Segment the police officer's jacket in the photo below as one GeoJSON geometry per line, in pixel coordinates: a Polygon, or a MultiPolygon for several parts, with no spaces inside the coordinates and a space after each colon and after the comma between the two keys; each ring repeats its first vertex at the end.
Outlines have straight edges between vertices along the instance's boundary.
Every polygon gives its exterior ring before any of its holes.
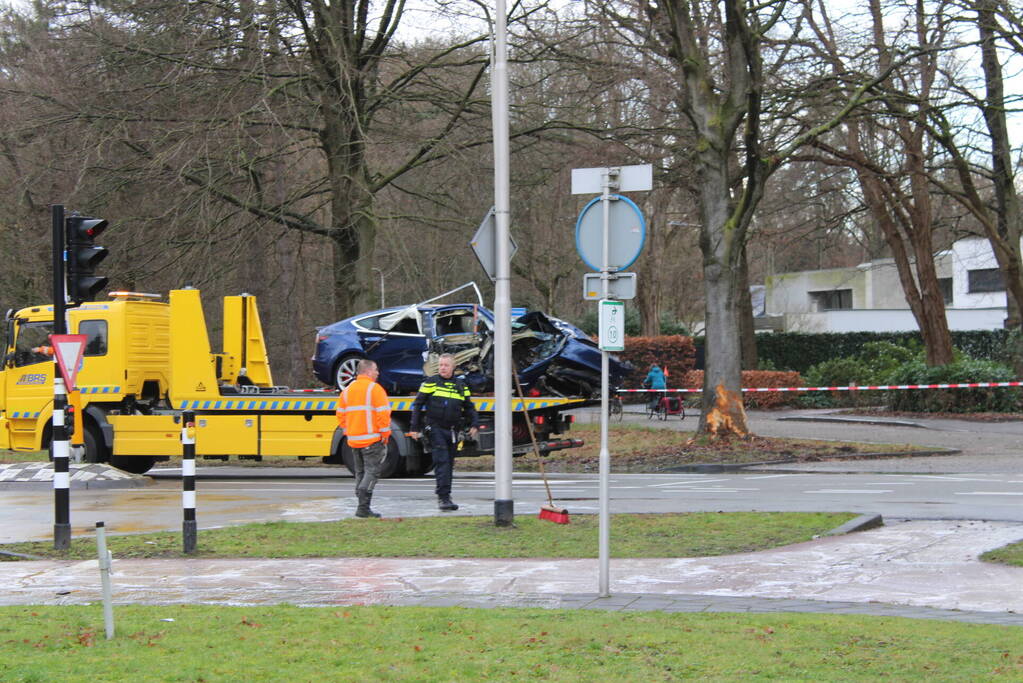
{"type": "Polygon", "coordinates": [[[462,380],[453,376],[446,380],[438,374],[425,380],[421,385],[412,407],[411,431],[418,431],[424,417],[426,425],[444,428],[460,428],[467,423],[471,427],[478,427],[478,416],[470,398],[470,393],[462,380]]]}

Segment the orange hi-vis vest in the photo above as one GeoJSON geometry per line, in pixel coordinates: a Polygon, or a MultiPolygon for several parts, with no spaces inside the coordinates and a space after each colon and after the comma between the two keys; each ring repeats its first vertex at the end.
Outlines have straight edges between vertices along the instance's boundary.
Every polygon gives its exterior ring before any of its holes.
{"type": "Polygon", "coordinates": [[[341,392],[338,402],[337,415],[339,424],[347,438],[349,446],[358,448],[365,447],[390,436],[390,421],[391,411],[389,399],[383,387],[366,376],[361,374],[341,392]]]}

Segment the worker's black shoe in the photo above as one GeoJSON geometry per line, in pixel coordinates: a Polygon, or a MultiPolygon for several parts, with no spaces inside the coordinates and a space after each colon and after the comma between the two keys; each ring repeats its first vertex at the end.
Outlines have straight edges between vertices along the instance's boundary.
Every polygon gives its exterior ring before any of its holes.
{"type": "Polygon", "coordinates": [[[438,508],[442,511],[454,511],[459,509],[458,505],[452,502],[450,496],[440,496],[439,499],[438,508]]]}
{"type": "Polygon", "coordinates": [[[379,518],[382,516],[369,508],[372,497],[372,492],[361,490],[357,490],[358,506],[355,513],[355,516],[361,518],[379,518]]]}

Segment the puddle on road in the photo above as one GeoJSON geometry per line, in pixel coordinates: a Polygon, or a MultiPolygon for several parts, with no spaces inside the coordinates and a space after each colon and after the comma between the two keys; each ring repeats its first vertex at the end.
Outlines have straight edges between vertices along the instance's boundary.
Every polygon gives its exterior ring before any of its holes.
{"type": "Polygon", "coordinates": [[[350,515],[355,507],[354,502],[342,499],[330,498],[303,502],[298,504],[286,506],[281,513],[282,517],[290,518],[296,521],[322,521],[330,519],[336,519],[340,517],[350,515]]]}

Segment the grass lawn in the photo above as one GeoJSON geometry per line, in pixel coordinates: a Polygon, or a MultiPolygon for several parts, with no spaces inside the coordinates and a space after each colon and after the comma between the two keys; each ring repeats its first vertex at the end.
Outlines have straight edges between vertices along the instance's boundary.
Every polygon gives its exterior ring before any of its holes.
{"type": "MultiPolygon", "coordinates": [[[[596,558],[598,547],[598,519],[596,515],[570,515],[571,524],[558,525],[529,516],[517,516],[512,527],[495,527],[491,517],[395,518],[376,520],[351,519],[317,523],[273,522],[199,531],[198,557],[347,557],[596,558]]],[[[853,518],[852,514],[735,512],[729,513],[651,514],[614,514],[615,539],[613,554],[615,558],[709,556],[761,550],[809,540],[853,518]]],[[[181,557],[182,537],[175,532],[132,535],[108,535],[108,547],[117,558],[181,557]]],[[[69,552],[54,551],[50,542],[0,544],[0,551],[56,558],[95,559],[95,539],[84,537],[73,539],[69,552]]]]}
{"type": "MultiPolygon", "coordinates": [[[[679,431],[640,424],[614,424],[609,427],[609,446],[612,470],[616,472],[649,473],[670,470],[681,465],[717,463],[747,463],[771,461],[813,461],[854,457],[869,454],[893,455],[934,450],[908,444],[887,444],[759,437],[713,441],[689,431],[679,431]]],[[[583,447],[554,452],[543,461],[547,472],[596,472],[599,468],[600,427],[596,424],[575,424],[568,435],[574,438],[582,438],[585,443],[583,447]]],[[[464,471],[493,471],[493,456],[484,456],[477,458],[460,458],[455,468],[464,471]]],[[[531,453],[515,459],[515,471],[538,471],[537,459],[531,453]]]]}
{"type": "Polygon", "coordinates": [[[1023,542],[1018,542],[985,553],[980,556],[981,560],[1015,566],[1023,566],[1023,542]]]}
{"type": "Polygon", "coordinates": [[[48,453],[44,451],[22,452],[16,451],[0,450],[0,464],[24,462],[41,462],[48,460],[48,453]]]}
{"type": "Polygon", "coordinates": [[[430,681],[527,680],[565,681],[774,680],[826,681],[921,680],[1019,680],[1023,675],[1023,641],[1018,627],[964,624],[925,620],[804,614],[777,615],[629,613],[582,610],[350,607],[339,608],[178,606],[116,606],[114,611],[117,636],[106,641],[100,605],[0,607],[0,679],[8,683],[34,681],[430,681]]]}

